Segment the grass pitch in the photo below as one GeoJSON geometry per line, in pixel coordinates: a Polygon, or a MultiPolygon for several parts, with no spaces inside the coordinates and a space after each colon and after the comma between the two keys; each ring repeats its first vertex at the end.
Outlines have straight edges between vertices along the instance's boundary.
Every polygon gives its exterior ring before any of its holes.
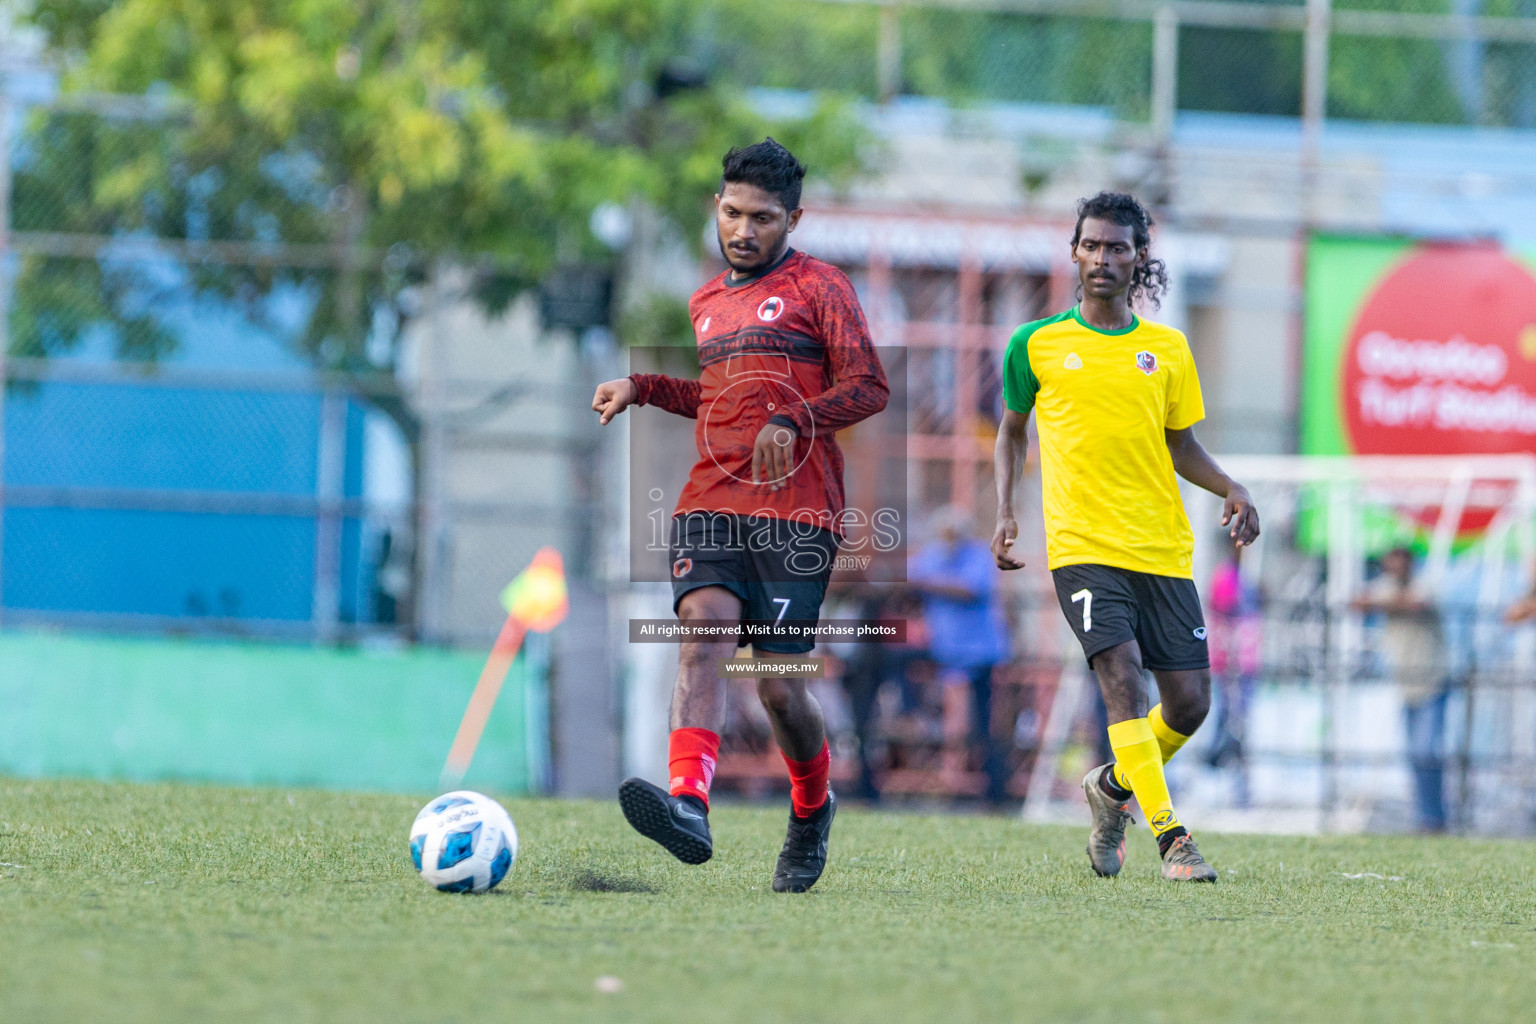
{"type": "Polygon", "coordinates": [[[0,781],[0,1017],[18,1021],[659,1021],[1105,1021],[1510,1021],[1527,1019],[1536,991],[1536,848],[1524,843],[1390,838],[1283,839],[1205,835],[1201,846],[1223,875],[1216,887],[1160,883],[1151,836],[1139,826],[1121,879],[1093,878],[1078,829],[1026,827],[1012,820],[914,816],[839,810],[828,873],[808,896],[773,895],[768,885],[786,811],[723,806],[714,811],[717,856],[702,868],[685,868],[628,830],[615,803],[505,801],[522,835],[514,873],[484,897],[439,895],[413,877],[405,833],[423,798],[186,786],[0,781]],[[597,978],[619,978],[619,992],[598,991],[597,978]]]}

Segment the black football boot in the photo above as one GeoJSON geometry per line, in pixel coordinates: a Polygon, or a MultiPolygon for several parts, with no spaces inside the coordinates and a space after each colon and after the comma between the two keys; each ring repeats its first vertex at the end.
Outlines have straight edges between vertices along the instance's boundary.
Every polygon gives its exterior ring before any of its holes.
{"type": "Polygon", "coordinates": [[[836,810],[835,798],[829,787],[825,802],[807,818],[798,818],[791,811],[786,839],[778,859],[772,883],[774,892],[804,892],[810,889],[823,873],[827,861],[828,840],[836,810]]]}
{"type": "Polygon", "coordinates": [[[707,806],[699,799],[690,795],[672,796],[666,791],[640,778],[631,778],[624,781],[619,788],[619,799],[624,815],[633,828],[642,835],[656,842],[682,862],[695,865],[708,861],[712,855],[712,840],[707,817],[707,806]]]}

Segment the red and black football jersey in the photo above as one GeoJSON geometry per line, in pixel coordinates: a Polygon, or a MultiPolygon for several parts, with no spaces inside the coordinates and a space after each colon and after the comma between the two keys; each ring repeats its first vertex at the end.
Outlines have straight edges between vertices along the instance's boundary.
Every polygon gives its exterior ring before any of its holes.
{"type": "Polygon", "coordinates": [[[808,522],[844,534],[840,518],[844,507],[843,458],[834,433],[882,410],[890,392],[853,287],[840,269],[794,250],[763,275],[733,282],[727,270],[694,293],[689,310],[696,334],[701,378],[689,380],[654,374],[634,374],[640,402],[698,420],[695,433],[699,456],[675,511],[729,512],[808,522]],[[795,468],[780,491],[752,482],[752,453],[758,433],[770,421],[793,426],[800,436],[795,447],[795,468]]]}

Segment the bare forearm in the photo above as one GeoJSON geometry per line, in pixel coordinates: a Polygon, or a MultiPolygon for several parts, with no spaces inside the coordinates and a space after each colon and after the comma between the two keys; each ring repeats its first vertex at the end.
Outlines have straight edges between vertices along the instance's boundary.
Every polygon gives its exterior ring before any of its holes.
{"type": "Polygon", "coordinates": [[[1009,419],[1016,414],[1010,413],[1005,414],[1004,422],[1000,427],[994,451],[994,478],[996,482],[999,516],[1013,515],[1013,496],[1027,450],[1027,436],[1022,418],[1017,427],[1009,419]]]}
{"type": "Polygon", "coordinates": [[[1015,570],[1024,567],[1024,561],[1011,550],[1017,539],[1018,528],[1013,508],[1013,495],[1027,450],[1027,430],[1028,412],[1020,413],[1012,409],[1005,409],[994,450],[994,477],[996,481],[998,502],[997,523],[990,549],[998,569],[1015,570]]]}
{"type": "Polygon", "coordinates": [[[1525,621],[1536,617],[1536,594],[1521,599],[1514,603],[1506,612],[1505,621],[1509,623],[1516,623],[1525,621]]]}
{"type": "Polygon", "coordinates": [[[1244,486],[1231,479],[1205,450],[1195,436],[1192,427],[1168,429],[1164,433],[1175,471],[1179,476],[1224,499],[1221,525],[1230,527],[1230,535],[1238,548],[1252,544],[1260,534],[1258,514],[1250,494],[1244,486]]]}
{"type": "Polygon", "coordinates": [[[1169,449],[1175,470],[1179,476],[1220,497],[1227,497],[1234,483],[1204,448],[1202,444],[1189,433],[1177,438],[1170,437],[1169,449]]]}

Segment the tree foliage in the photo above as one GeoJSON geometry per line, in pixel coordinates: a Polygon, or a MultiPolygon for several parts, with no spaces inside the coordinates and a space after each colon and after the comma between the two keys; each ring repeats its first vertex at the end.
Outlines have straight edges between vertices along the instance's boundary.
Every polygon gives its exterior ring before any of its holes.
{"type": "MultiPolygon", "coordinates": [[[[369,365],[367,339],[409,320],[411,286],[446,261],[477,267],[476,296],[493,310],[561,264],[609,258],[586,226],[599,203],[645,202],[693,240],[724,149],[771,131],[801,153],[819,174],[839,177],[857,166],[861,137],[844,107],[829,99],[801,123],[769,124],[747,99],[750,85],[874,96],[879,12],[856,4],[726,0],[35,0],[31,15],[62,64],[67,91],[145,95],[165,101],[157,117],[58,112],[32,118],[19,145],[13,207],[17,230],[309,246],[368,257],[321,266],[193,260],[182,271],[198,290],[244,303],[255,317],[284,285],[308,290],[311,306],[298,343],[333,368],[369,365]]],[[[962,101],[994,99],[1108,105],[1130,120],[1147,116],[1151,29],[1140,23],[912,8],[902,12],[904,90],[962,101]]],[[[1536,117],[1535,63],[1490,50],[1487,79],[1501,90],[1473,113],[1451,87],[1445,47],[1430,41],[1339,38],[1330,65],[1330,114],[1357,118],[1526,123],[1536,117]]],[[[94,324],[111,323],[121,356],[153,360],[175,344],[154,313],[156,289],[167,284],[132,262],[32,255],[23,263],[12,314],[12,351],[40,356],[69,349],[94,324]]],[[[1300,99],[1300,35],[1192,28],[1181,31],[1180,101],[1187,108],[1295,115],[1300,99]]],[[[1353,6],[1442,10],[1447,0],[1350,0],[1353,6]]],[[[1503,14],[1533,0],[1488,0],[1487,10],[1503,14]]]]}
{"type": "MultiPolygon", "coordinates": [[[[606,257],[586,226],[593,207],[606,202],[650,204],[693,236],[725,149],[776,129],[802,146],[813,165],[835,173],[854,164],[857,135],[832,102],[800,125],[766,124],[725,69],[696,58],[699,25],[750,5],[684,0],[37,0],[31,15],[63,62],[66,91],[144,95],[166,99],[166,116],[126,120],[97,114],[53,113],[34,118],[20,148],[14,192],[17,230],[334,247],[337,253],[363,250],[369,257],[323,269],[196,260],[185,269],[200,290],[247,303],[253,311],[283,283],[315,292],[301,344],[333,368],[366,365],[367,339],[384,310],[403,323],[409,286],[446,260],[482,267],[480,297],[494,306],[560,264],[606,257]]],[[[172,344],[144,304],[145,275],[100,262],[34,256],[23,266],[12,336],[16,351],[41,356],[71,347],[93,320],[117,325],[120,355],[153,358],[172,344]]]]}

